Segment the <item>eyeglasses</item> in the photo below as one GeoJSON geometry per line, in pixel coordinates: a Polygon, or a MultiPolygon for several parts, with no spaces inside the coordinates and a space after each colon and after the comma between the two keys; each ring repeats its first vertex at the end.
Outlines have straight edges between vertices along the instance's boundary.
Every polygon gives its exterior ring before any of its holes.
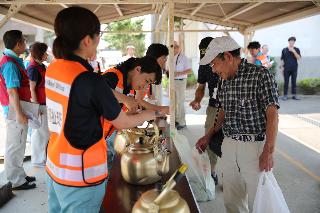
{"type": "Polygon", "coordinates": [[[210,63],[209,65],[212,69],[215,64],[214,63],[210,63]]]}

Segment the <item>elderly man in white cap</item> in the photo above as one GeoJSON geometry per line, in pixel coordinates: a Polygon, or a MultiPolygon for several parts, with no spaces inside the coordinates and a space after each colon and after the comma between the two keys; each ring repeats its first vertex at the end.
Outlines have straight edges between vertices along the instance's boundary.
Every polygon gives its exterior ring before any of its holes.
{"type": "Polygon", "coordinates": [[[205,56],[200,60],[200,65],[210,64],[212,68],[223,80],[219,96],[221,107],[216,125],[208,131],[206,135],[199,139],[196,145],[199,151],[204,150],[211,138],[222,128],[224,137],[221,149],[222,153],[221,165],[223,176],[223,187],[225,207],[228,213],[251,212],[257,188],[259,177],[262,171],[270,171],[273,166],[273,156],[278,126],[278,90],[274,78],[266,68],[247,63],[246,59],[241,59],[240,54],[240,46],[230,37],[219,37],[211,41],[207,49],[205,56]]]}

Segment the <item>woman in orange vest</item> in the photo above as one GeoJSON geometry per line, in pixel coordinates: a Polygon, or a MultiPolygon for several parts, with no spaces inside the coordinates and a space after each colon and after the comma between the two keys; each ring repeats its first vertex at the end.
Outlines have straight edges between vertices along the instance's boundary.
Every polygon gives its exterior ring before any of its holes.
{"type": "Polygon", "coordinates": [[[46,52],[48,47],[45,43],[35,42],[31,47],[30,51],[31,53],[31,59],[27,69],[27,73],[29,78],[31,95],[31,100],[32,102],[40,104],[40,110],[41,126],[37,129],[32,129],[31,140],[31,162],[33,166],[40,167],[44,167],[46,160],[46,149],[49,138],[49,132],[47,120],[46,100],[45,91],[45,80],[46,66],[42,62],[46,61],[48,55],[46,52]]]}
{"type": "MultiPolygon", "coordinates": [[[[162,72],[161,68],[157,62],[153,57],[146,56],[141,58],[131,58],[119,64],[115,67],[108,69],[103,75],[109,83],[110,86],[114,91],[115,96],[118,100],[123,106],[123,110],[129,113],[136,113],[139,108],[143,108],[160,111],[161,114],[169,114],[169,106],[159,106],[152,104],[140,99],[135,98],[136,91],[144,91],[149,84],[160,84],[162,77],[162,72]]],[[[105,132],[105,136],[108,144],[108,169],[111,170],[114,153],[114,140],[116,133],[115,129],[111,123],[105,120],[104,128],[105,132]]]]}
{"type": "Polygon", "coordinates": [[[47,160],[46,165],[49,202],[48,203],[49,212],[99,212],[100,207],[105,193],[105,180],[108,176],[107,163],[107,148],[103,133],[103,119],[108,120],[111,124],[120,129],[134,127],[146,120],[155,119],[155,111],[147,110],[135,115],[128,115],[122,111],[119,104],[107,82],[101,75],[94,73],[92,68],[86,59],[95,55],[100,38],[100,22],[94,13],[87,9],[79,7],[69,7],[59,12],[55,20],[54,26],[56,37],[53,44],[53,53],[56,59],[47,69],[45,87],[49,129],[51,133],[47,151],[47,160]]]}

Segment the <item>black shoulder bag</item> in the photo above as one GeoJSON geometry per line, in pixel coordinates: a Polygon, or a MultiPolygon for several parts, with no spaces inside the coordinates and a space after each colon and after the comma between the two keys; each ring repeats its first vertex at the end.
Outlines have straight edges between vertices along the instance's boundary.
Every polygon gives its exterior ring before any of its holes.
{"type": "MultiPolygon", "coordinates": [[[[212,137],[210,139],[209,146],[210,150],[212,150],[215,154],[221,158],[222,155],[221,148],[224,137],[224,135],[222,129],[222,127],[218,132],[214,133],[212,137]]],[[[214,128],[217,122],[220,108],[218,108],[216,118],[215,116],[214,126],[214,128]]],[[[221,78],[218,84],[218,88],[221,89],[221,78]]]]}

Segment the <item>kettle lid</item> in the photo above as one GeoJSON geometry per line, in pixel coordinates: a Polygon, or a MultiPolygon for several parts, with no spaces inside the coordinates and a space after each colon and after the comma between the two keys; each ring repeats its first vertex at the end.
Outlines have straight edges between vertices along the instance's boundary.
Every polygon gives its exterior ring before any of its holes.
{"type": "MultiPolygon", "coordinates": [[[[160,209],[167,209],[175,206],[178,205],[178,204],[180,200],[180,194],[173,190],[170,190],[166,197],[163,198],[160,203],[160,209]]],[[[151,205],[155,199],[156,199],[159,194],[157,190],[153,189],[155,190],[150,190],[142,194],[141,199],[141,205],[147,209],[148,209],[149,205],[151,205]]]]}

